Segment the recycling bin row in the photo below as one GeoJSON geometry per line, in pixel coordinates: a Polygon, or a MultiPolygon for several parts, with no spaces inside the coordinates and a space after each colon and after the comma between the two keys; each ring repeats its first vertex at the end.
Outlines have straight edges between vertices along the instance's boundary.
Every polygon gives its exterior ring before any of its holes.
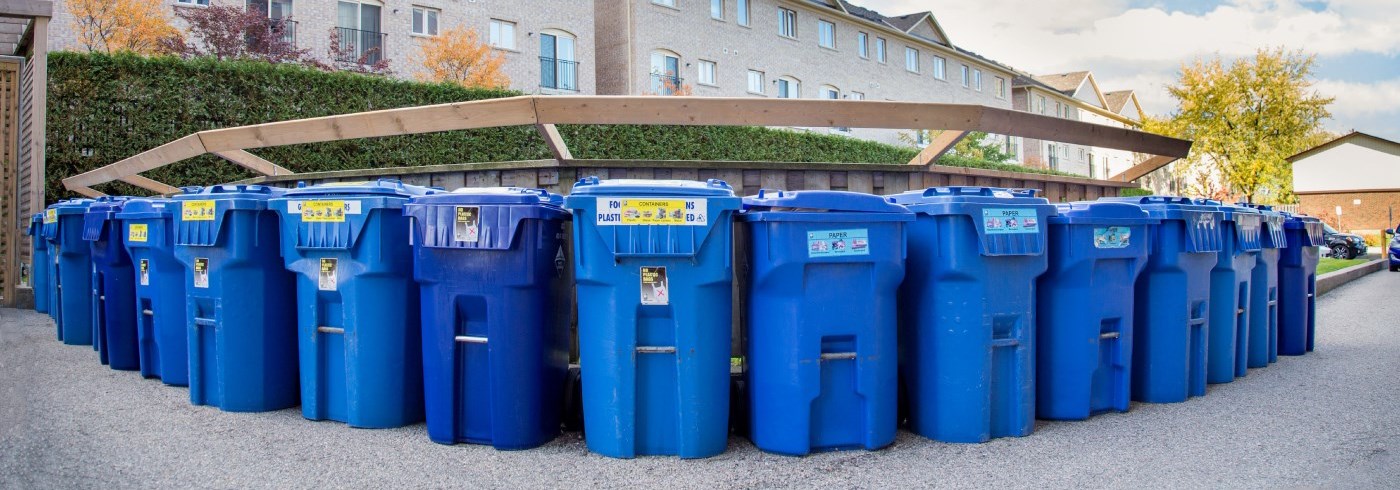
{"type": "Polygon", "coordinates": [[[1032,433],[1036,418],[1073,420],[1128,408],[1130,401],[1175,402],[1204,394],[1207,382],[1227,382],[1284,355],[1298,355],[1312,349],[1312,293],[1322,225],[1314,218],[1204,200],[1151,196],[1053,205],[1028,190],[944,186],[883,197],[850,192],[765,190],[740,200],[724,182],[583,179],[566,198],[540,190],[509,188],[438,190],[385,181],[282,189],[248,184],[192,188],[169,199],[109,198],[60,202],[34,218],[32,232],[45,236],[45,306],[65,343],[94,345],[104,363],[189,388],[191,402],[232,411],[266,411],[298,406],[307,419],[340,421],[356,427],[397,427],[426,420],[431,441],[523,449],[549,442],[559,431],[569,359],[570,302],[576,293],[583,419],[589,450],[614,457],[646,455],[711,456],[724,451],[729,434],[731,317],[735,251],[732,222],[747,231],[746,402],[750,438],[763,450],[792,455],[847,448],[879,449],[893,442],[903,403],[910,431],[944,442],[973,442],[1032,433]],[[563,267],[572,256],[572,283],[563,267]]]}

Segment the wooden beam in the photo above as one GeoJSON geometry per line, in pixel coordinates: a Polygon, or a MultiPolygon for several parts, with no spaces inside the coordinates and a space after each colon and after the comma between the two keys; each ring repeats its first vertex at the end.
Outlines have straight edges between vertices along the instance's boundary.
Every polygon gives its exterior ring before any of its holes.
{"type": "Polygon", "coordinates": [[[0,15],[12,17],[52,17],[53,9],[53,5],[51,1],[47,0],[0,0],[0,15]]]}
{"type": "Polygon", "coordinates": [[[653,96],[551,96],[541,98],[536,102],[540,123],[565,124],[613,124],[826,127],[886,128],[891,129],[930,128],[947,129],[974,129],[983,110],[983,106],[880,101],[653,96]]]}
{"type": "Polygon", "coordinates": [[[1186,157],[1189,152],[1192,142],[1155,134],[1123,128],[1069,120],[1054,117],[1002,109],[987,108],[978,127],[972,129],[977,131],[1035,139],[1181,158],[1186,157]]]}
{"type": "Polygon", "coordinates": [[[150,170],[175,162],[204,154],[205,149],[197,133],[176,140],[158,147],[106,166],[71,177],[63,180],[65,187],[76,191],[78,187],[84,187],[109,182],[150,170]]]}
{"type": "Polygon", "coordinates": [[[1177,160],[1177,157],[1169,156],[1153,156],[1133,166],[1120,173],[1109,178],[1109,180],[1116,180],[1126,182],[1130,182],[1138,179],[1177,160]]]}
{"type": "Polygon", "coordinates": [[[218,151],[212,153],[223,159],[230,162],[257,172],[261,175],[269,176],[294,174],[294,172],[248,152],[243,150],[228,150],[226,151],[218,151]]]}
{"type": "Polygon", "coordinates": [[[934,164],[938,158],[949,150],[967,135],[966,131],[944,130],[934,137],[932,141],[924,148],[912,159],[907,163],[910,165],[918,165],[925,166],[934,164]]]}
{"type": "Polygon", "coordinates": [[[212,152],[330,141],[494,127],[533,125],[536,121],[532,95],[507,98],[375,111],[262,124],[200,132],[200,137],[206,149],[212,152]]]}
{"type": "Polygon", "coordinates": [[[564,161],[573,159],[571,152],[554,124],[536,124],[537,130],[547,145],[556,160],[564,161]]]}
{"type": "Polygon", "coordinates": [[[86,197],[91,198],[106,196],[106,194],[85,186],[79,186],[75,187],[68,187],[69,190],[86,197]]]}
{"type": "Polygon", "coordinates": [[[178,188],[138,175],[131,175],[120,178],[119,180],[160,194],[175,194],[182,191],[178,188]]]}

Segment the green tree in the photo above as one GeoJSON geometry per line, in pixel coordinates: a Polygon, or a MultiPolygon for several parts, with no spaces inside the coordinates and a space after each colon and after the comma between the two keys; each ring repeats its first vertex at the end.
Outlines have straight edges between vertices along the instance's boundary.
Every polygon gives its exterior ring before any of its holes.
{"type": "MultiPolygon", "coordinates": [[[[973,131],[957,142],[950,150],[951,154],[971,159],[999,163],[1005,163],[1012,159],[1012,155],[1006,151],[1001,140],[990,138],[988,133],[973,131]]],[[[902,142],[912,145],[917,144],[918,133],[923,133],[924,141],[929,141],[940,134],[942,130],[921,130],[914,133],[899,133],[898,137],[902,142]]]]}
{"type": "Polygon", "coordinates": [[[1204,186],[1202,194],[1222,194],[1252,201],[1261,196],[1272,202],[1291,197],[1291,172],[1285,158],[1306,148],[1322,134],[1321,122],[1331,116],[1328,107],[1335,99],[1319,95],[1313,88],[1312,72],[1315,56],[1276,48],[1261,49],[1252,57],[1237,60],[1227,66],[1219,58],[1196,61],[1183,67],[1177,84],[1168,87],[1169,94],[1178,101],[1178,109],[1164,120],[1148,123],[1146,129],[1195,141],[1191,155],[1181,166],[1187,171],[1210,178],[1211,174],[1218,176],[1220,189],[1204,186]]]}

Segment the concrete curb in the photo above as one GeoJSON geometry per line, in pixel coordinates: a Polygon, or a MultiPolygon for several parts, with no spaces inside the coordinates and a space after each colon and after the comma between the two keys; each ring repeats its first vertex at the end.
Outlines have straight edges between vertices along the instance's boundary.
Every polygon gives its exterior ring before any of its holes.
{"type": "Polygon", "coordinates": [[[1381,270],[1385,268],[1387,261],[1381,258],[1322,275],[1316,278],[1316,295],[1320,296],[1349,282],[1381,270]]]}

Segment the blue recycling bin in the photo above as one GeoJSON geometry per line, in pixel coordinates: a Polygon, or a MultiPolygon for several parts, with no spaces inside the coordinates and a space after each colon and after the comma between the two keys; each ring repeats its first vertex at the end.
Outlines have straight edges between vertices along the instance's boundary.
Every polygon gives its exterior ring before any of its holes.
{"type": "Polygon", "coordinates": [[[281,217],[281,254],[286,268],[295,274],[302,415],[309,420],[331,420],[362,428],[392,428],[420,422],[424,419],[418,289],[413,280],[409,222],[401,210],[411,197],[428,193],[430,189],[390,180],[372,182],[338,183],[307,187],[303,184],[268,203],[281,217]]]}
{"type": "Polygon", "coordinates": [[[1260,215],[1260,237],[1261,247],[1252,274],[1249,313],[1249,326],[1247,368],[1262,368],[1277,360],[1277,349],[1279,293],[1278,282],[1278,264],[1282,249],[1287,246],[1286,232],[1284,228],[1285,217],[1282,213],[1274,211],[1270,205],[1241,204],[1257,209],[1260,215]]]}
{"type": "Polygon", "coordinates": [[[87,199],[62,200],[45,210],[43,234],[48,243],[52,267],[49,275],[52,282],[51,309],[57,328],[57,338],[69,345],[94,345],[92,309],[90,301],[92,272],[91,250],[87,242],[83,239],[84,217],[87,207],[94,201],[87,199]]]}
{"type": "Polygon", "coordinates": [[[423,375],[429,438],[435,442],[489,444],[504,450],[525,449],[540,446],[559,435],[569,357],[572,289],[565,272],[563,226],[570,214],[562,209],[562,197],[542,190],[495,188],[468,188],[415,198],[403,210],[413,223],[414,277],[421,287],[423,339],[423,375]]]}
{"type": "Polygon", "coordinates": [[[101,362],[117,370],[140,370],[140,363],[136,317],[134,284],[135,278],[130,257],[125,247],[123,234],[125,230],[116,216],[122,210],[127,198],[103,196],[92,203],[85,214],[83,238],[89,242],[93,262],[90,300],[95,343],[98,347],[101,362]]]}
{"type": "Polygon", "coordinates": [[[1319,247],[1325,245],[1322,220],[1310,216],[1285,213],[1286,247],[1281,250],[1279,262],[1279,315],[1277,349],[1277,354],[1292,356],[1302,355],[1312,351],[1314,346],[1315,316],[1316,270],[1320,256],[1319,247]]]}
{"type": "Polygon", "coordinates": [[[134,306],[141,374],[147,378],[158,378],[166,385],[187,386],[189,378],[188,355],[188,335],[186,331],[186,272],[182,264],[175,258],[175,232],[173,226],[170,200],[165,199],[130,199],[116,216],[123,228],[126,248],[131,257],[134,288],[134,306]]]}
{"type": "Polygon", "coordinates": [[[897,426],[897,290],[903,279],[906,246],[905,227],[915,219],[909,210],[875,195],[837,191],[765,191],[743,199],[744,212],[737,217],[748,229],[750,274],[747,309],[747,381],[751,440],[762,450],[790,455],[804,455],[814,451],[855,448],[878,449],[893,443],[897,426]]]}
{"type": "Polygon", "coordinates": [[[49,313],[50,280],[49,276],[51,265],[46,242],[43,236],[43,213],[35,213],[32,217],[27,232],[31,242],[30,283],[34,296],[36,313],[49,313]]]}
{"type": "Polygon", "coordinates": [[[589,176],[576,183],[566,203],[573,216],[574,255],[577,287],[579,348],[586,441],[590,450],[611,457],[629,458],[638,455],[677,455],[683,458],[709,457],[725,451],[728,435],[732,292],[732,215],[741,205],[726,182],[604,180],[589,176]]]}
{"type": "Polygon", "coordinates": [[[1209,303],[1209,331],[1207,343],[1207,379],[1209,383],[1227,383],[1246,374],[1247,369],[1251,280],[1261,247],[1260,234],[1260,215],[1256,209],[1225,204],[1215,200],[1197,199],[1196,204],[1216,207],[1222,213],[1221,230],[1221,249],[1217,252],[1218,260],[1211,273],[1211,297],[1209,303]]]}
{"type": "Polygon", "coordinates": [[[1036,321],[1035,280],[1047,270],[1046,219],[1056,214],[1056,208],[1030,190],[1014,190],[980,187],[937,187],[889,196],[892,202],[905,205],[919,217],[909,228],[907,274],[899,293],[899,359],[901,376],[908,401],[910,430],[925,437],[946,442],[985,442],[991,438],[1028,435],[1033,431],[1035,414],[1034,347],[1036,321]]]}
{"type": "Polygon", "coordinates": [[[1039,278],[1037,293],[1036,372],[1036,413],[1038,418],[1056,420],[1082,420],[1099,413],[1114,411],[1127,412],[1131,401],[1131,373],[1134,337],[1134,285],[1147,263],[1150,246],[1148,227],[1159,222],[1135,204],[1108,202],[1078,202],[1057,205],[1058,215],[1048,219],[1048,271],[1039,278]]]}
{"type": "Polygon", "coordinates": [[[186,328],[189,350],[189,394],[192,404],[214,406],[228,412],[252,412],[285,409],[299,404],[297,349],[295,278],[282,264],[278,213],[267,206],[270,199],[281,196],[286,190],[258,185],[218,185],[173,196],[169,207],[174,218],[175,254],[185,269],[186,307],[186,328]]]}
{"type": "Polygon", "coordinates": [[[1101,198],[1100,201],[1135,203],[1160,223],[1149,226],[1148,233],[1151,242],[1147,266],[1137,281],[1134,297],[1134,338],[1131,386],[1134,400],[1153,403],[1183,402],[1190,397],[1205,395],[1211,271],[1216,264],[1221,246],[1221,212],[1218,207],[1197,205],[1189,198],[1168,196],[1142,196],[1117,198],[1101,198]]]}

